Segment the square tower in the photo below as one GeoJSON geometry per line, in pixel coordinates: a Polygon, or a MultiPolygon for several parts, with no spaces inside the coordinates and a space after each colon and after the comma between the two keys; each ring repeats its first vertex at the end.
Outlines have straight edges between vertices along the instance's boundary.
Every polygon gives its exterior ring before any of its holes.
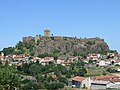
{"type": "Polygon", "coordinates": [[[46,29],[45,31],[44,29],[44,36],[48,36],[49,38],[50,34],[50,30],[46,29]]]}

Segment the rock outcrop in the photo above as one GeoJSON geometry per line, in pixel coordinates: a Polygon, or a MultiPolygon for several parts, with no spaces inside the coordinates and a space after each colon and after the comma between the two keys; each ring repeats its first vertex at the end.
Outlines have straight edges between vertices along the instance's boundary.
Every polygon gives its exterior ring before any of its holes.
{"type": "MultiPolygon", "coordinates": [[[[35,55],[46,53],[58,53],[60,55],[69,54],[73,54],[73,52],[85,52],[87,51],[92,52],[107,51],[109,50],[109,47],[105,41],[104,43],[104,39],[96,38],[85,38],[85,39],[73,37],[67,37],[55,36],[47,37],[43,36],[39,36],[39,39],[37,36],[37,40],[34,41],[36,41],[34,45],[33,50],[35,53],[35,55]]],[[[29,42],[28,40],[27,42],[29,42]]]]}

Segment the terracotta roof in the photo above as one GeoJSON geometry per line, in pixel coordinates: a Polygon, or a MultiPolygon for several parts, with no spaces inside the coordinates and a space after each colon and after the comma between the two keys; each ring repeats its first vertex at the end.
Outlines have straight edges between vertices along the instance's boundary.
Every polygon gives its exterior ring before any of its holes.
{"type": "Polygon", "coordinates": [[[99,56],[96,54],[92,54],[92,56],[99,56]]]}
{"type": "Polygon", "coordinates": [[[23,56],[19,55],[18,55],[13,58],[23,58],[23,56]]]}
{"type": "Polygon", "coordinates": [[[44,60],[48,60],[53,59],[53,57],[45,57],[44,60]]]}
{"type": "Polygon", "coordinates": [[[117,60],[115,61],[119,63],[120,61],[120,60],[117,60]]]}
{"type": "Polygon", "coordinates": [[[44,58],[44,60],[51,60],[48,58],[44,58]]]}
{"type": "Polygon", "coordinates": [[[53,62],[52,61],[54,60],[45,59],[47,60],[42,60],[41,63],[53,62]]]}
{"type": "Polygon", "coordinates": [[[120,54],[117,55],[120,57],[120,54]]]}
{"type": "Polygon", "coordinates": [[[109,81],[116,82],[120,82],[120,79],[113,79],[109,81]]]}
{"type": "Polygon", "coordinates": [[[67,58],[77,58],[77,56],[70,56],[67,58]]]}
{"type": "Polygon", "coordinates": [[[101,60],[96,61],[99,62],[105,62],[107,61],[101,60]]]}
{"type": "Polygon", "coordinates": [[[120,78],[119,76],[112,75],[110,76],[111,75],[108,75],[104,76],[95,76],[91,79],[100,80],[107,81],[112,79],[119,78],[120,78]]]}
{"type": "Polygon", "coordinates": [[[22,66],[22,64],[18,64],[15,66],[22,66]]]}
{"type": "Polygon", "coordinates": [[[0,58],[4,58],[4,56],[0,56],[0,58]]]}
{"type": "Polygon", "coordinates": [[[61,60],[66,60],[63,58],[58,58],[61,60]]]}
{"type": "Polygon", "coordinates": [[[86,78],[78,76],[75,77],[68,80],[71,81],[73,80],[76,81],[81,82],[86,79],[86,78]]]}

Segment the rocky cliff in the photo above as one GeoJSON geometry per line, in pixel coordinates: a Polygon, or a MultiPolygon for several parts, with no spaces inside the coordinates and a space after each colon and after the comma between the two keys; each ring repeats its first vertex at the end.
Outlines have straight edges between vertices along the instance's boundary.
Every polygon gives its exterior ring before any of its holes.
{"type": "MultiPolygon", "coordinates": [[[[72,55],[76,53],[87,52],[96,52],[109,51],[109,47],[105,41],[104,43],[104,39],[96,38],[87,38],[81,39],[83,38],[70,37],[52,36],[50,37],[40,36],[36,38],[38,39],[36,40],[35,38],[35,42],[33,50],[35,53],[35,55],[46,53],[55,53],[55,54],[57,53],[59,55],[72,55]]],[[[27,42],[29,42],[28,40],[27,42]]]]}
{"type": "Polygon", "coordinates": [[[82,39],[84,38],[70,37],[54,36],[42,36],[38,35],[35,37],[30,37],[32,36],[27,37],[23,37],[23,41],[19,41],[19,43],[17,43],[15,47],[11,47],[5,48],[1,51],[4,52],[6,55],[11,54],[24,54],[34,56],[52,56],[56,57],[61,56],[78,55],[82,55],[85,56],[86,54],[93,53],[101,53],[103,54],[109,51],[109,47],[106,42],[102,39],[95,37],[97,38],[86,38],[82,39]]]}

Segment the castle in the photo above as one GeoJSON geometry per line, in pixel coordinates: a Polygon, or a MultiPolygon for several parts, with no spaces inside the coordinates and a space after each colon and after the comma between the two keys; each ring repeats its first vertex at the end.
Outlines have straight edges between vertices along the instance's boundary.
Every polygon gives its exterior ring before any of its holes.
{"type": "MultiPolygon", "coordinates": [[[[37,35],[34,37],[31,36],[23,37],[23,41],[28,41],[35,40],[36,43],[39,38],[40,40],[41,35],[37,35]]],[[[44,31],[44,36],[42,37],[50,37],[50,30],[46,29],[44,31]]]]}
{"type": "Polygon", "coordinates": [[[44,36],[48,36],[49,38],[50,34],[50,30],[46,29],[45,31],[44,29],[44,36]]]}
{"type": "Polygon", "coordinates": [[[44,38],[48,38],[55,37],[53,38],[57,40],[58,39],[62,39],[64,37],[60,36],[54,36],[52,35],[51,37],[50,30],[46,29],[44,31],[44,36],[38,35],[37,35],[34,37],[31,36],[23,37],[23,41],[29,42],[30,41],[34,41],[34,39],[36,43],[38,40],[43,40],[44,38]]]}
{"type": "Polygon", "coordinates": [[[46,38],[46,40],[51,38],[53,40],[57,41],[65,39],[69,40],[72,39],[70,40],[74,39],[72,40],[77,39],[81,41],[86,41],[86,42],[90,40],[94,41],[95,40],[99,41],[103,41],[105,40],[98,37],[94,38],[87,38],[83,39],[81,38],[71,37],[57,36],[52,36],[54,35],[50,34],[50,30],[46,29],[44,31],[44,36],[38,35],[34,36],[36,37],[31,36],[23,37],[23,42],[26,41],[24,42],[35,41],[36,43],[41,40],[42,41],[44,41],[46,38]]]}

